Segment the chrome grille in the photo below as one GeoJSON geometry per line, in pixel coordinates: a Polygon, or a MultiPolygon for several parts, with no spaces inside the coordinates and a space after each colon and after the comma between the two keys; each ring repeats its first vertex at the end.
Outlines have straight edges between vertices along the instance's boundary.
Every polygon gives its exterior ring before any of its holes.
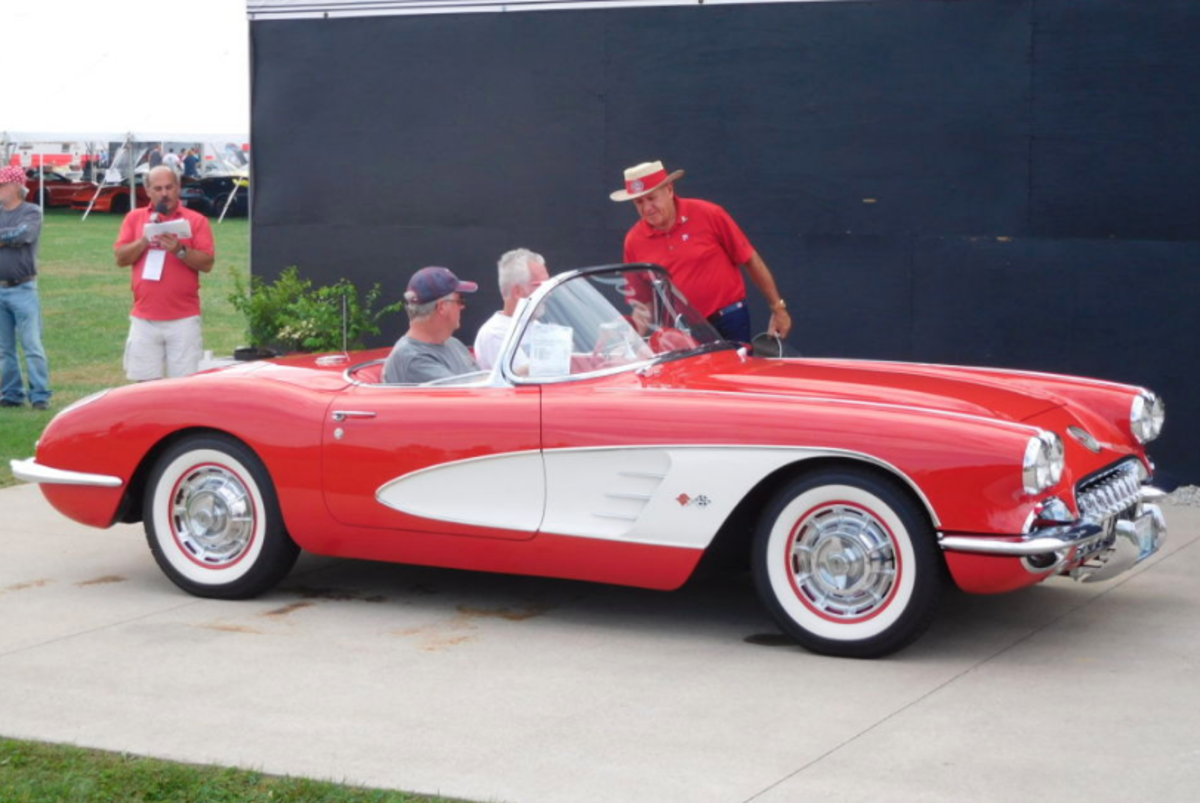
{"type": "Polygon", "coordinates": [[[1100,522],[1119,515],[1135,507],[1139,500],[1141,484],[1136,462],[1129,461],[1120,464],[1080,484],[1077,490],[1076,495],[1081,517],[1094,522],[1100,522]]]}

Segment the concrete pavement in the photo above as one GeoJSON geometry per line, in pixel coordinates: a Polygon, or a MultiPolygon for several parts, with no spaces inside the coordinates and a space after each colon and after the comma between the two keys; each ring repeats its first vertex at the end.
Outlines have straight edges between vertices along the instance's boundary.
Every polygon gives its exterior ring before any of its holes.
{"type": "Polygon", "coordinates": [[[258,601],[223,602],[194,599],[177,590],[155,567],[139,526],[93,531],[58,517],[31,485],[0,490],[0,735],[491,801],[570,803],[589,801],[719,803],[811,801],[1193,801],[1200,785],[1200,508],[1166,504],[1170,537],[1163,552],[1113,582],[1088,586],[1057,578],[1037,588],[999,597],[950,596],[930,633],[897,657],[869,662],[821,658],[780,640],[745,577],[712,580],[669,594],[568,582],[303,557],[281,588],[258,601]]]}

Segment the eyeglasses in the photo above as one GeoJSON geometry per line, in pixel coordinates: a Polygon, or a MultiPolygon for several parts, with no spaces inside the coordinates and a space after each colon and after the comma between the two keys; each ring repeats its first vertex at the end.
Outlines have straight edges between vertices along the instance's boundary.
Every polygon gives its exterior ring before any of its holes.
{"type": "Polygon", "coordinates": [[[467,306],[465,300],[460,297],[454,297],[452,298],[446,298],[440,299],[438,303],[446,302],[449,303],[454,303],[463,308],[467,306]]]}

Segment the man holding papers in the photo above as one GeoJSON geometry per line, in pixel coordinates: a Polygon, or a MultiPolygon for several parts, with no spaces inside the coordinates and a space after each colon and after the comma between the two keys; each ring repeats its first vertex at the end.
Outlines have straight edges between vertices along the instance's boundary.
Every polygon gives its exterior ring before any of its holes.
{"type": "Polygon", "coordinates": [[[132,267],[131,282],[134,298],[130,331],[125,350],[124,365],[127,377],[135,382],[196,373],[203,350],[202,342],[199,293],[199,273],[211,271],[214,261],[214,242],[208,218],[181,205],[179,180],[172,168],[161,166],[150,169],[144,180],[150,206],[133,210],[125,217],[114,251],[118,267],[132,267]]]}

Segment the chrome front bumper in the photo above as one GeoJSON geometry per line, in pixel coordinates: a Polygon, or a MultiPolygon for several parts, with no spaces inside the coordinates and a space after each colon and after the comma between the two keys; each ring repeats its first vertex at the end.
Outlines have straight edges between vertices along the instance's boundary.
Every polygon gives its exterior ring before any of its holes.
{"type": "Polygon", "coordinates": [[[123,480],[118,477],[57,469],[38,464],[34,458],[28,458],[24,460],[11,460],[10,464],[14,477],[25,482],[38,483],[92,486],[111,488],[123,486],[123,480]]]}
{"type": "Polygon", "coordinates": [[[1080,522],[1076,524],[1044,529],[1020,537],[1020,540],[1006,540],[990,537],[943,536],[938,539],[943,550],[1008,557],[1030,557],[1047,555],[1073,548],[1088,548],[1104,538],[1105,530],[1100,525],[1088,522],[1080,522]]]}
{"type": "Polygon", "coordinates": [[[1158,551],[1166,540],[1167,530],[1165,519],[1159,507],[1144,500],[1160,497],[1163,492],[1152,488],[1143,488],[1136,515],[1131,519],[1108,519],[1098,522],[1084,520],[1056,527],[1045,528],[1014,538],[955,536],[939,536],[939,545],[946,551],[1021,558],[1031,573],[1046,574],[1069,567],[1064,573],[1083,582],[1099,582],[1117,576],[1158,551]]]}

